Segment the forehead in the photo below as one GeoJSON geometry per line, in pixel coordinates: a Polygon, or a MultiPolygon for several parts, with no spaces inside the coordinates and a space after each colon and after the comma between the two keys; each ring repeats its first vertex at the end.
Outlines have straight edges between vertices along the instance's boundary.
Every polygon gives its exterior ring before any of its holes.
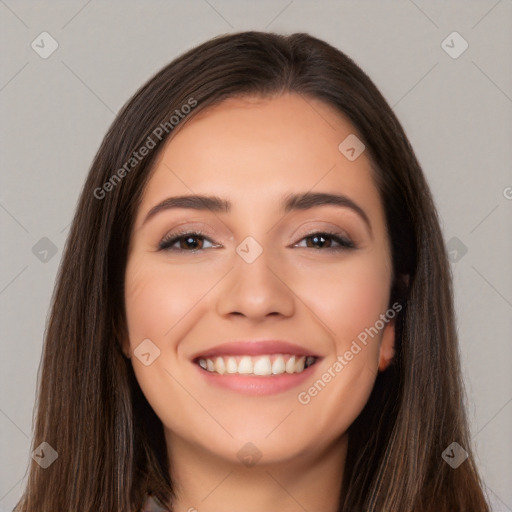
{"type": "Polygon", "coordinates": [[[270,98],[252,97],[232,98],[195,114],[165,145],[146,187],[140,213],[170,195],[213,194],[230,199],[233,204],[253,208],[256,213],[264,204],[278,206],[278,199],[291,192],[328,191],[349,195],[363,203],[378,216],[381,212],[379,195],[374,184],[370,160],[365,152],[352,162],[340,151],[339,146],[347,137],[357,135],[354,127],[346,118],[321,101],[293,93],[270,98]]]}

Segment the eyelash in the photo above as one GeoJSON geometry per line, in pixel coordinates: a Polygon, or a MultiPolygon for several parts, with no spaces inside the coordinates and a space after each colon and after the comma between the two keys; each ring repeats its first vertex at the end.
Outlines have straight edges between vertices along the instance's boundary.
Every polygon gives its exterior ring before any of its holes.
{"type": "MultiPolygon", "coordinates": [[[[206,234],[199,231],[183,231],[185,232],[173,233],[164,237],[159,244],[158,250],[162,250],[182,253],[187,252],[195,254],[206,249],[191,250],[183,249],[176,249],[171,247],[182,238],[190,237],[197,238],[203,238],[213,243],[207,236],[206,234]]],[[[299,241],[316,236],[322,236],[330,238],[334,241],[339,244],[337,247],[330,247],[323,249],[324,251],[335,252],[340,252],[349,249],[357,249],[356,245],[351,240],[336,233],[328,231],[314,231],[304,235],[299,241]]]]}

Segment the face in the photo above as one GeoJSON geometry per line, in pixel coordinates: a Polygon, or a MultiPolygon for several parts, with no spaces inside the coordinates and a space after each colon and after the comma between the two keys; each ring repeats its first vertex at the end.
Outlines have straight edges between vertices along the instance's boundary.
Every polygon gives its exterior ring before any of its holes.
{"type": "Polygon", "coordinates": [[[355,131],[351,124],[323,102],[289,94],[269,99],[253,98],[229,99],[196,115],[168,141],[147,183],[132,234],[125,277],[125,304],[129,337],[126,344],[138,382],[146,398],[163,423],[170,447],[189,446],[202,456],[211,456],[238,463],[255,445],[267,464],[319,453],[338,441],[365,406],[379,370],[385,368],[393,354],[394,322],[390,313],[391,259],[383,209],[366,152],[341,151],[337,146],[355,131]],[[166,199],[192,195],[215,197],[222,203],[194,201],[162,204],[166,199]]]}

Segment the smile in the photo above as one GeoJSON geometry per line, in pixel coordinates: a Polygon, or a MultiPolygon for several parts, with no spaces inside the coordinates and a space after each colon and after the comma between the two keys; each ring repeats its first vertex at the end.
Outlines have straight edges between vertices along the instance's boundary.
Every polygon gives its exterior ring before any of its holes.
{"type": "Polygon", "coordinates": [[[253,376],[267,376],[289,374],[299,374],[312,365],[317,361],[317,357],[313,356],[298,356],[287,354],[271,354],[267,355],[263,354],[258,356],[242,355],[218,356],[214,358],[197,358],[195,362],[205,371],[222,375],[230,375],[235,374],[253,376]]]}

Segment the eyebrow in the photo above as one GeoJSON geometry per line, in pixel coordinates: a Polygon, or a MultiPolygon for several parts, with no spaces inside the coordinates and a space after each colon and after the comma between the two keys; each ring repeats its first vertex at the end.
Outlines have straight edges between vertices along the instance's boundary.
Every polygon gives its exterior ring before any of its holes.
{"type": "MultiPolygon", "coordinates": [[[[307,193],[291,194],[284,197],[282,209],[283,213],[287,213],[297,210],[305,210],[320,206],[329,205],[352,209],[365,223],[370,233],[372,232],[371,223],[365,211],[350,198],[341,194],[321,193],[305,192],[307,193]]],[[[170,197],[162,201],[150,209],[143,222],[143,225],[158,213],[165,210],[181,208],[203,211],[209,210],[216,213],[230,213],[232,204],[228,201],[217,196],[203,195],[184,195],[182,196],[170,197]]]]}

